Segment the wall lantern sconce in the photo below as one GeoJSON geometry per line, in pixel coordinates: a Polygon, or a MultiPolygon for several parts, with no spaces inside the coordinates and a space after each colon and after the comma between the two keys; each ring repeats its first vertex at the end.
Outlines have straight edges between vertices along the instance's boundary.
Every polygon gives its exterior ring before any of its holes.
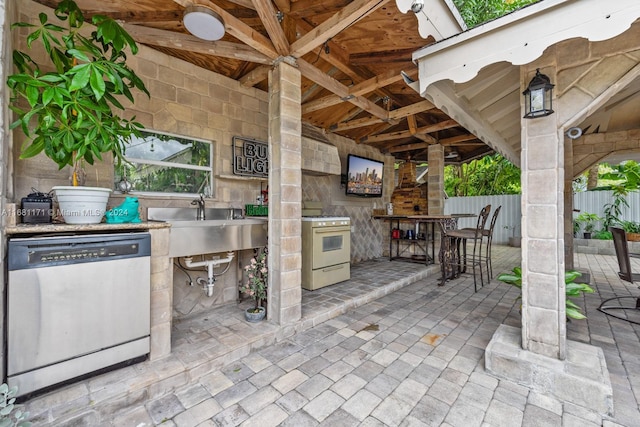
{"type": "Polygon", "coordinates": [[[553,95],[552,93],[554,85],[550,81],[549,77],[539,72],[538,68],[536,74],[529,84],[527,88],[523,93],[525,100],[525,113],[524,118],[528,119],[547,116],[553,113],[552,102],[553,95]]]}
{"type": "Polygon", "coordinates": [[[225,27],[223,19],[214,11],[204,6],[187,6],[183,16],[183,23],[186,29],[193,35],[204,40],[213,41],[221,39],[225,33],[225,27]]]}

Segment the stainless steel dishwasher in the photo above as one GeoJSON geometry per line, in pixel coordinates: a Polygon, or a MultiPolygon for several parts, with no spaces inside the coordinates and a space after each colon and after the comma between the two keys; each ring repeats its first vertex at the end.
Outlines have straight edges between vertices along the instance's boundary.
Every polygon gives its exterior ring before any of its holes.
{"type": "Polygon", "coordinates": [[[7,324],[7,381],[10,386],[18,386],[18,395],[23,396],[122,363],[143,357],[149,353],[150,315],[150,233],[119,233],[57,237],[13,238],[8,243],[7,324]]]}

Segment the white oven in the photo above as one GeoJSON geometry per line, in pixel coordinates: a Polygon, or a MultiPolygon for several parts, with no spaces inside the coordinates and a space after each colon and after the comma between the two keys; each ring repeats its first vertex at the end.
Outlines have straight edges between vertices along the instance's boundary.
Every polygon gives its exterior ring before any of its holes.
{"type": "Polygon", "coordinates": [[[309,290],[313,290],[350,279],[350,217],[302,217],[302,288],[309,290]]]}

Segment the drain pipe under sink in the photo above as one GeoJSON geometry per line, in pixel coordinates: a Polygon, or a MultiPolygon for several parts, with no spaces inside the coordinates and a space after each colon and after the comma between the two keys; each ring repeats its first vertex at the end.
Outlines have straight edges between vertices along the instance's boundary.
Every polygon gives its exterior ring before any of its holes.
{"type": "Polygon", "coordinates": [[[233,260],[235,255],[234,252],[227,252],[227,257],[220,259],[221,258],[193,262],[191,257],[184,257],[185,265],[189,268],[196,268],[206,266],[208,271],[208,275],[207,279],[199,278],[196,281],[203,286],[203,289],[208,297],[213,296],[213,292],[215,281],[215,277],[213,269],[221,264],[229,263],[233,260]]]}

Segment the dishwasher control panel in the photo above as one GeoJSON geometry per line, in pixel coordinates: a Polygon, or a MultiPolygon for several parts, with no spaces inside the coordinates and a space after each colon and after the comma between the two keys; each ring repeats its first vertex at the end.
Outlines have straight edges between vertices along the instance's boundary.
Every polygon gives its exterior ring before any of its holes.
{"type": "Polygon", "coordinates": [[[8,241],[8,248],[10,255],[8,265],[9,270],[30,269],[42,267],[123,259],[133,257],[150,256],[150,233],[119,233],[117,234],[109,234],[89,235],[31,238],[13,238],[8,241]]]}
{"type": "Polygon", "coordinates": [[[28,264],[45,264],[53,262],[65,261],[88,260],[94,260],[100,258],[104,258],[115,257],[125,255],[134,255],[138,253],[139,245],[136,243],[110,246],[93,246],[89,248],[47,249],[30,251],[28,264]]]}

